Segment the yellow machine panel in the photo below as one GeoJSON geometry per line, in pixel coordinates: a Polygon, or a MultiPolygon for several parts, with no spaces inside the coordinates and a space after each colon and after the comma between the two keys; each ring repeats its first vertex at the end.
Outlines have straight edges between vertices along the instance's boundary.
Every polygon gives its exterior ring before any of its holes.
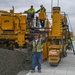
{"type": "Polygon", "coordinates": [[[13,22],[13,18],[10,16],[11,17],[7,16],[2,16],[0,17],[1,19],[1,23],[2,25],[1,26],[3,30],[13,30],[14,28],[13,22]]]}
{"type": "Polygon", "coordinates": [[[47,43],[44,43],[43,46],[43,58],[41,59],[46,60],[47,58],[47,53],[48,55],[47,50],[47,43]]]}
{"type": "Polygon", "coordinates": [[[19,33],[17,37],[18,37],[17,41],[20,47],[22,47],[25,42],[25,38],[24,33],[19,33]]]}
{"type": "Polygon", "coordinates": [[[62,35],[62,28],[61,30],[62,27],[60,17],[60,7],[55,8],[57,7],[53,7],[53,11],[52,14],[53,12],[52,19],[52,35],[50,35],[55,37],[58,36],[58,37],[62,35]]]}
{"type": "Polygon", "coordinates": [[[26,22],[27,17],[24,15],[20,14],[16,14],[16,15],[18,18],[16,18],[16,23],[15,21],[16,24],[20,23],[21,30],[26,30],[26,25],[27,27],[26,22]],[[19,20],[17,19],[19,18],[19,20]]]}
{"type": "Polygon", "coordinates": [[[44,12],[40,12],[39,15],[39,19],[42,20],[46,20],[46,13],[44,12]]]}

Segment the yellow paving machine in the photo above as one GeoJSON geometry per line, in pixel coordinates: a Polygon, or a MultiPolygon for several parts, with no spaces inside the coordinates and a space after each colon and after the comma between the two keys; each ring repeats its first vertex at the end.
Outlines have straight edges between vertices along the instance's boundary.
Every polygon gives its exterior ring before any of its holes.
{"type": "Polygon", "coordinates": [[[23,47],[25,44],[25,39],[28,37],[26,35],[30,33],[28,29],[27,31],[27,16],[23,14],[19,13],[14,13],[14,7],[11,11],[10,9],[10,12],[2,10],[0,10],[0,46],[5,47],[12,48],[13,50],[13,46],[14,48],[17,44],[18,47],[23,47]]]}

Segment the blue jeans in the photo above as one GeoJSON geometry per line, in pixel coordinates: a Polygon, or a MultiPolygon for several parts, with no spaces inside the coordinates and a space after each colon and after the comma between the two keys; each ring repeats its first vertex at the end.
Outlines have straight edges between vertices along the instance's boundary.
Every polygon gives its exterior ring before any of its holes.
{"type": "Polygon", "coordinates": [[[33,53],[32,56],[32,70],[35,70],[36,64],[36,60],[38,63],[38,70],[42,70],[41,69],[42,57],[42,53],[33,53]]]}

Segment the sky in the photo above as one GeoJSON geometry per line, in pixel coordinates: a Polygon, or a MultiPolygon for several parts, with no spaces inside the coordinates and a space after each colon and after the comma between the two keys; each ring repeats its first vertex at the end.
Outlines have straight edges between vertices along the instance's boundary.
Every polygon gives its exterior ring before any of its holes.
{"type": "Polygon", "coordinates": [[[52,7],[53,6],[58,6],[58,1],[59,1],[59,6],[61,7],[61,11],[63,11],[67,13],[69,17],[70,22],[72,27],[72,29],[74,33],[75,36],[75,0],[5,0],[0,0],[0,10],[5,10],[9,11],[12,7],[13,5],[15,9],[15,12],[19,12],[17,13],[22,12],[23,12],[28,9],[29,9],[32,4],[37,12],[38,8],[39,9],[41,4],[44,5],[45,9],[46,7],[47,12],[51,12],[51,1],[53,1],[52,7]]]}

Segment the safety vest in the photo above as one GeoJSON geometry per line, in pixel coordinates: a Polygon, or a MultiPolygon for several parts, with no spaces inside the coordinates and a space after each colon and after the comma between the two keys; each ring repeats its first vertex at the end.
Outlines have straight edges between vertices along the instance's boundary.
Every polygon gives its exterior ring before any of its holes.
{"type": "Polygon", "coordinates": [[[73,38],[71,37],[72,42],[73,40],[73,38]]]}
{"type": "Polygon", "coordinates": [[[28,12],[29,13],[33,14],[35,11],[34,9],[29,9],[28,12]]]}
{"type": "Polygon", "coordinates": [[[44,51],[43,50],[43,44],[41,43],[41,39],[38,39],[37,45],[34,39],[32,43],[33,48],[32,46],[32,52],[38,52],[36,53],[44,51]]]}
{"type": "Polygon", "coordinates": [[[68,38],[68,43],[69,43],[73,40],[72,36],[69,40],[68,38]]]}
{"type": "Polygon", "coordinates": [[[46,9],[45,8],[41,8],[40,11],[41,12],[46,12],[46,9]]]}
{"type": "Polygon", "coordinates": [[[72,40],[68,39],[68,43],[72,42],[70,41],[72,40]]]}

